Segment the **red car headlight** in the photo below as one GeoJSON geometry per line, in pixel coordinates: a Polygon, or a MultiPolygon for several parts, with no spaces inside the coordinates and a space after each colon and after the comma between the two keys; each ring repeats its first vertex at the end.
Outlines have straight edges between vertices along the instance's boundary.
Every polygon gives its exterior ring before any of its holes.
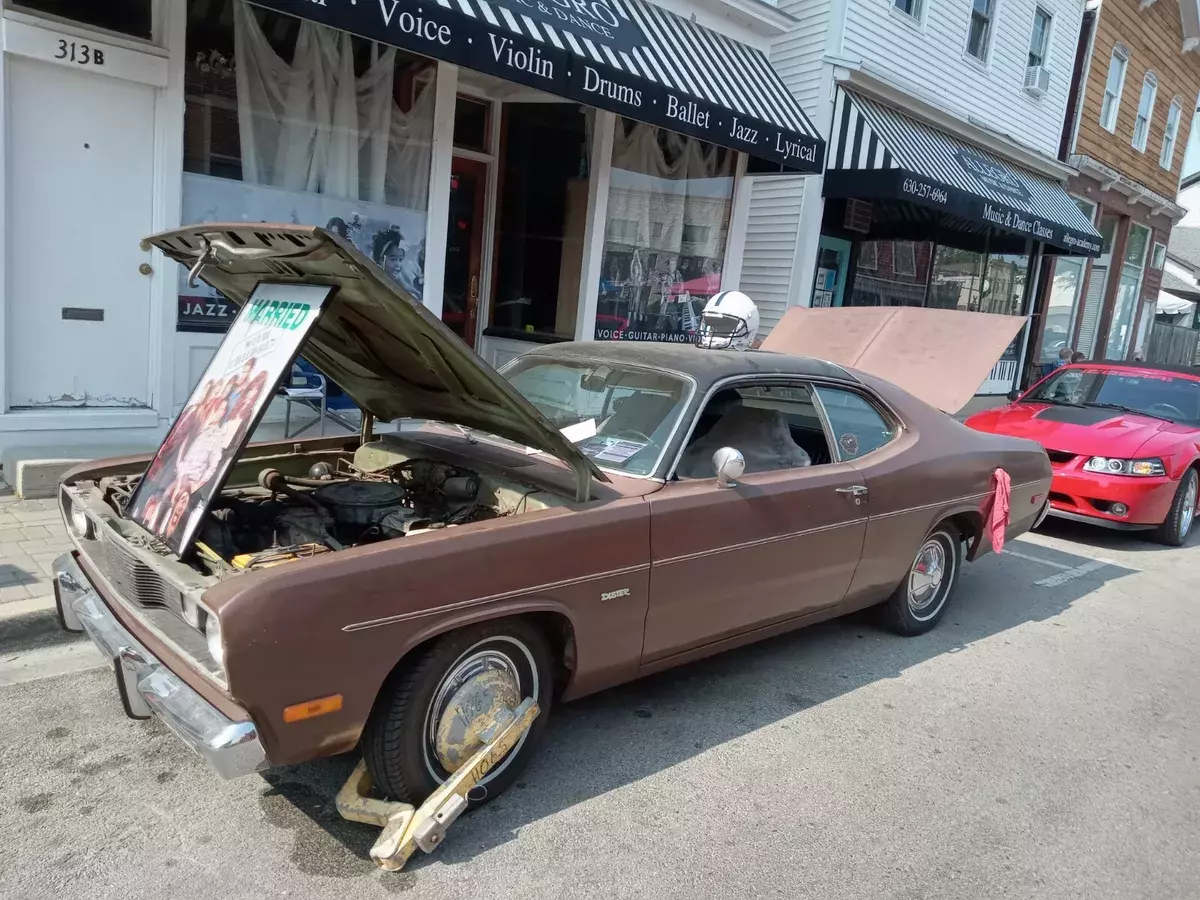
{"type": "Polygon", "coordinates": [[[1160,458],[1137,459],[1126,459],[1102,457],[1090,457],[1083,467],[1085,471],[1114,475],[1139,476],[1162,476],[1166,474],[1165,466],[1160,458]]]}

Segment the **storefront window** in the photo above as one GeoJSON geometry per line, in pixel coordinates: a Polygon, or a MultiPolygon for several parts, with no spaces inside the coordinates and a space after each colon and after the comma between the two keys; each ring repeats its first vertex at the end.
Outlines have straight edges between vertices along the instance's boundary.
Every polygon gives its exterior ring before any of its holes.
{"type": "Polygon", "coordinates": [[[927,242],[881,240],[860,242],[857,257],[857,272],[848,306],[924,306],[926,287],[934,245],[927,242]]]}
{"type": "Polygon", "coordinates": [[[987,267],[987,277],[984,283],[980,308],[982,312],[1004,315],[1021,315],[1030,258],[1024,254],[997,254],[989,257],[987,267]]]}
{"type": "MultiPolygon", "coordinates": [[[[186,97],[183,222],[192,223],[219,221],[278,222],[323,225],[353,242],[418,299],[422,297],[436,63],[323,26],[252,6],[242,0],[189,0],[185,89],[186,97]]],[[[205,287],[181,289],[179,320],[181,330],[221,330],[228,325],[230,310],[205,287]]]]}
{"type": "Polygon", "coordinates": [[[928,306],[936,308],[953,309],[975,312],[981,311],[984,280],[985,255],[974,251],[944,246],[937,247],[931,280],[928,306]]]}
{"type": "Polygon", "coordinates": [[[1060,257],[1056,261],[1038,362],[1047,363],[1055,362],[1061,349],[1071,347],[1071,338],[1074,328],[1077,303],[1086,269],[1086,259],[1078,257],[1060,257]]]}
{"type": "Polygon", "coordinates": [[[1150,228],[1132,223],[1125,247],[1125,252],[1105,350],[1105,359],[1122,360],[1126,358],[1132,334],[1133,321],[1141,288],[1143,272],[1150,234],[1150,228]]]}
{"type": "Polygon", "coordinates": [[[650,340],[687,342],[694,339],[705,301],[720,290],[734,186],[734,152],[657,127],[620,119],[616,128],[595,333],[599,340],[650,340]]]}

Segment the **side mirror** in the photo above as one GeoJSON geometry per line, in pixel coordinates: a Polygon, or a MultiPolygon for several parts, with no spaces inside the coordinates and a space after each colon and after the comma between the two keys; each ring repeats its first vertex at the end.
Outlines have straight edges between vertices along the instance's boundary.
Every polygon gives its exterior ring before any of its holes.
{"type": "Polygon", "coordinates": [[[1019,400],[1023,393],[1019,390],[1012,390],[1007,396],[1008,401],[1015,401],[1019,400]]]}
{"type": "Polygon", "coordinates": [[[729,488],[736,487],[738,479],[745,473],[745,461],[743,455],[737,449],[730,447],[723,447],[715,452],[712,459],[719,486],[723,488],[729,488]]]}

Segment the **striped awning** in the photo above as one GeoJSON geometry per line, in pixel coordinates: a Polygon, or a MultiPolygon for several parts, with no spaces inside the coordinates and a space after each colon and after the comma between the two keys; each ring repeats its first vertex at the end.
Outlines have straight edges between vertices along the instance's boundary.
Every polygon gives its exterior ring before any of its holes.
{"type": "Polygon", "coordinates": [[[642,0],[314,0],[253,0],[257,5],[345,30],[363,37],[479,71],[652,124],[659,125],[800,171],[820,172],[825,143],[763,53],[642,0]]]}
{"type": "Polygon", "coordinates": [[[1002,159],[990,152],[860,94],[839,87],[828,154],[824,191],[826,197],[903,200],[1002,232],[1023,236],[1045,244],[1051,251],[1098,257],[1102,239],[1080,207],[1059,184],[1002,159]]]}

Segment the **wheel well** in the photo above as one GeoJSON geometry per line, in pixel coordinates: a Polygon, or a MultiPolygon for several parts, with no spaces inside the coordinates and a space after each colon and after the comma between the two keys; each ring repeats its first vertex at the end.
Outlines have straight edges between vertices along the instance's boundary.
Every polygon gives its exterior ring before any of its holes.
{"type": "Polygon", "coordinates": [[[433,644],[447,635],[466,627],[509,618],[522,619],[533,624],[549,641],[553,658],[558,667],[555,676],[556,694],[561,694],[575,667],[576,642],[573,628],[569,618],[562,614],[548,611],[540,611],[508,616],[498,616],[492,620],[484,619],[434,634],[412,648],[395,663],[377,691],[373,708],[383,694],[388,684],[405,665],[416,659],[433,644]]]}
{"type": "Polygon", "coordinates": [[[949,524],[956,528],[963,540],[967,542],[969,549],[983,534],[983,522],[982,515],[977,512],[963,512],[954,515],[943,521],[938,525],[949,524]]]}

